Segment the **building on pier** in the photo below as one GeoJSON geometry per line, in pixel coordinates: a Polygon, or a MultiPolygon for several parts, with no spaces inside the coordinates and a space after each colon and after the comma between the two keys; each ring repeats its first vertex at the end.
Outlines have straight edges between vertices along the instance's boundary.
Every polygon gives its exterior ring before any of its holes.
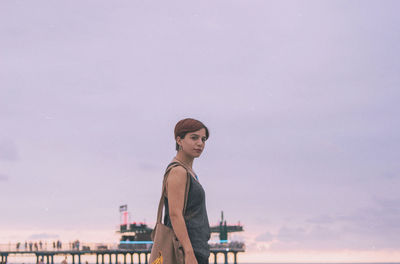
{"type": "Polygon", "coordinates": [[[243,226],[239,223],[235,225],[231,225],[227,224],[226,220],[224,218],[224,214],[222,210],[221,213],[221,219],[218,225],[212,226],[209,228],[211,229],[211,233],[218,233],[219,235],[219,242],[222,244],[224,244],[228,242],[228,234],[231,233],[236,232],[240,232],[244,231],[243,226]]]}
{"type": "Polygon", "coordinates": [[[148,227],[146,223],[138,223],[134,222],[130,223],[129,218],[130,220],[130,215],[127,209],[127,205],[120,206],[121,222],[119,228],[120,229],[116,232],[121,234],[119,245],[119,249],[150,249],[152,244],[151,238],[151,234],[153,230],[152,228],[148,227]]]}

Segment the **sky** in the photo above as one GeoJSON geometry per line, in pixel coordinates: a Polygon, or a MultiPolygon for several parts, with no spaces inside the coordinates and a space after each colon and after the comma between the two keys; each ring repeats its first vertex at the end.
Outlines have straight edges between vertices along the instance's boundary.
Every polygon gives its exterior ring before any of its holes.
{"type": "Polygon", "coordinates": [[[0,207],[0,243],[45,239],[118,242],[118,236],[115,232],[120,222],[119,205],[127,204],[133,221],[154,225],[164,169],[176,153],[173,130],[179,120],[188,117],[199,119],[209,127],[210,136],[202,156],[194,161],[194,168],[206,192],[209,221],[213,225],[218,223],[222,209],[229,224],[244,224],[244,232],[234,234],[229,238],[246,242],[247,252],[238,256],[240,261],[256,262],[321,261],[341,262],[400,261],[400,120],[400,89],[400,22],[398,1],[200,1],[95,1],[5,0],[0,2],[0,207]]]}

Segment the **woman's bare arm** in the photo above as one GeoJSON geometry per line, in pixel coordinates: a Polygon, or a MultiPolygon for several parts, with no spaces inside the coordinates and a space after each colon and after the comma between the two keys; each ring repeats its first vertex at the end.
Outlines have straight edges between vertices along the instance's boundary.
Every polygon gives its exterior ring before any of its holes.
{"type": "Polygon", "coordinates": [[[187,171],[179,165],[178,167],[172,168],[168,176],[166,186],[167,195],[168,199],[169,211],[171,221],[173,229],[176,235],[183,247],[185,255],[194,255],[193,249],[188,234],[186,226],[183,215],[184,200],[185,196],[185,191],[187,179],[187,171]]]}

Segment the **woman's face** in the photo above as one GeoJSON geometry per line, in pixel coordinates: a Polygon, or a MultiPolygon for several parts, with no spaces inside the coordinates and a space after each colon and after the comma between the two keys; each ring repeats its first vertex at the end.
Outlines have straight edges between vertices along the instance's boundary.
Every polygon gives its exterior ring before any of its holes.
{"type": "Polygon", "coordinates": [[[206,136],[206,132],[205,128],[203,128],[199,130],[194,132],[187,133],[186,136],[182,139],[178,138],[178,144],[182,145],[182,150],[180,151],[183,151],[188,155],[196,158],[200,156],[205,146],[206,136]]]}

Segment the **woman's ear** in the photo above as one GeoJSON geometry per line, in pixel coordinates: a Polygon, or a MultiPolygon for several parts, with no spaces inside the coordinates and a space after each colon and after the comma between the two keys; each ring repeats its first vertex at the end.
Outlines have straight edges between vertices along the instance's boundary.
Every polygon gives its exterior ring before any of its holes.
{"type": "Polygon", "coordinates": [[[177,135],[176,141],[178,145],[181,145],[181,141],[182,141],[180,137],[178,136],[177,135]]]}

